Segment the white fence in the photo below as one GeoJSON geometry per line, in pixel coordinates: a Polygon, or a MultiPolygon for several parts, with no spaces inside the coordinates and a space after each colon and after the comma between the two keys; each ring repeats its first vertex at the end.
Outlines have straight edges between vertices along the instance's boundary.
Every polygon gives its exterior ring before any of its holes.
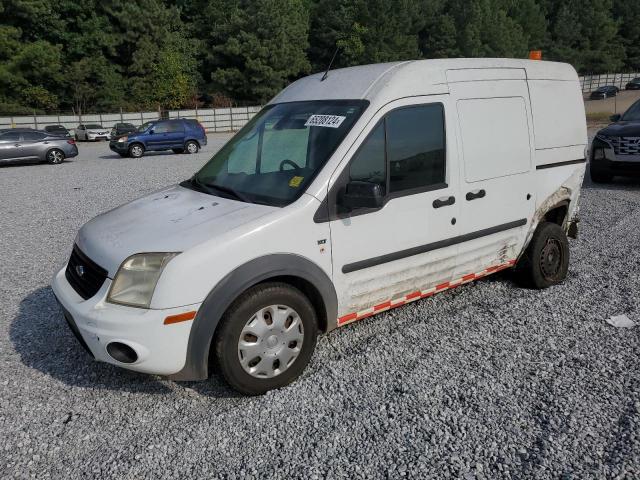
{"type": "Polygon", "coordinates": [[[640,72],[632,72],[628,73],[615,73],[592,75],[587,75],[579,77],[583,93],[591,92],[602,86],[611,85],[619,87],[620,89],[624,89],[626,84],[632,79],[640,76],[640,72]]]}
{"type": "MultiPolygon", "coordinates": [[[[41,115],[0,117],[0,128],[31,128],[42,129],[49,125],[62,125],[74,133],[76,127],[80,124],[97,123],[107,128],[111,128],[114,124],[124,122],[139,125],[148,121],[160,119],[160,112],[156,111],[150,112],[128,112],[97,114],[69,115],[62,114],[58,115],[41,115]]],[[[207,132],[226,132],[241,129],[262,107],[260,106],[246,107],[182,110],[168,111],[168,117],[172,119],[179,118],[196,119],[202,124],[207,132]]]]}

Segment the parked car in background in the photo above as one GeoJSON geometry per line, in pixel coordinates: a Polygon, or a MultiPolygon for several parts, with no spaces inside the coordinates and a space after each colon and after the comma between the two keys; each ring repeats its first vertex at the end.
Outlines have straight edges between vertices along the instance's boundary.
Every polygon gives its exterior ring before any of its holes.
{"type": "Polygon", "coordinates": [[[136,126],[130,123],[116,123],[111,131],[111,139],[116,138],[123,135],[135,132],[138,128],[136,126]]]}
{"type": "Polygon", "coordinates": [[[124,157],[129,156],[135,158],[143,156],[146,151],[154,151],[171,150],[175,153],[181,153],[185,152],[191,154],[197,153],[201,147],[207,144],[207,136],[204,128],[197,120],[183,119],[161,120],[149,122],[142,125],[133,133],[115,138],[110,141],[110,149],[124,157]]]}
{"type": "Polygon", "coordinates": [[[592,100],[605,99],[611,97],[615,97],[619,91],[619,88],[615,86],[602,86],[597,89],[591,93],[590,98],[592,100]]]}
{"type": "Polygon", "coordinates": [[[637,100],[623,115],[617,114],[611,117],[612,124],[599,131],[593,141],[591,150],[590,163],[590,172],[592,180],[597,183],[610,182],[614,176],[627,176],[640,175],[640,100],[637,100]]]}
{"type": "Polygon", "coordinates": [[[626,84],[626,90],[640,90],[640,77],[636,77],[626,84]]]}
{"type": "Polygon", "coordinates": [[[75,139],[64,137],[43,131],[28,129],[12,129],[10,130],[0,130],[0,163],[6,162],[25,161],[45,161],[51,164],[60,164],[67,158],[71,158],[78,155],[78,150],[74,140],[75,139]]]}
{"type": "Polygon", "coordinates": [[[61,125],[49,125],[44,128],[44,131],[50,134],[62,136],[71,136],[69,130],[63,126],[61,125]]]}
{"type": "Polygon", "coordinates": [[[98,124],[80,124],[75,131],[75,139],[87,141],[108,140],[110,139],[110,130],[98,124]]]}

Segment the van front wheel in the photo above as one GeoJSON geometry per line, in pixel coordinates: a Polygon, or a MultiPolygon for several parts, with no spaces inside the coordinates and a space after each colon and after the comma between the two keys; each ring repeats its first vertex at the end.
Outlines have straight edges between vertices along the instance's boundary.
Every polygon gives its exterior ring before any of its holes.
{"type": "Polygon", "coordinates": [[[250,395],[258,395],[289,384],[301,374],[308,363],[314,351],[317,337],[317,319],[313,306],[305,295],[297,289],[287,284],[275,282],[260,284],[250,289],[235,301],[223,317],[214,339],[214,348],[217,364],[223,376],[232,387],[242,393],[250,395]]]}
{"type": "Polygon", "coordinates": [[[543,222],[537,228],[525,253],[519,262],[517,270],[520,274],[520,278],[528,285],[538,289],[542,289],[559,284],[564,281],[567,275],[569,263],[569,246],[567,237],[563,229],[557,224],[550,222],[543,222]]]}

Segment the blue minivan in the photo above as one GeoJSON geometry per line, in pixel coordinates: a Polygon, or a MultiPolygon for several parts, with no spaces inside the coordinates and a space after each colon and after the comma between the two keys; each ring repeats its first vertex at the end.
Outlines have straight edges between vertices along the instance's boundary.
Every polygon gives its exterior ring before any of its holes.
{"type": "Polygon", "coordinates": [[[193,154],[198,152],[201,147],[207,144],[207,136],[204,128],[198,121],[190,119],[177,119],[173,120],[161,120],[144,123],[136,131],[110,140],[110,149],[124,157],[138,158],[143,156],[146,151],[154,151],[171,150],[175,153],[185,153],[193,154]]]}

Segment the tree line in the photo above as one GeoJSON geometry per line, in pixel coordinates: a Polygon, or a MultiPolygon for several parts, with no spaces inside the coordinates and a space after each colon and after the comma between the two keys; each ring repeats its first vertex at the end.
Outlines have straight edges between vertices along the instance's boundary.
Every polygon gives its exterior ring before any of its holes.
{"type": "Polygon", "coordinates": [[[544,59],[569,62],[581,73],[598,73],[640,69],[640,0],[179,0],[175,2],[160,0],[0,0],[0,110],[2,114],[74,110],[78,112],[189,107],[204,105],[264,103],[289,82],[308,73],[325,70],[337,48],[335,67],[420,58],[475,57],[526,57],[529,50],[542,50],[544,59]]]}

